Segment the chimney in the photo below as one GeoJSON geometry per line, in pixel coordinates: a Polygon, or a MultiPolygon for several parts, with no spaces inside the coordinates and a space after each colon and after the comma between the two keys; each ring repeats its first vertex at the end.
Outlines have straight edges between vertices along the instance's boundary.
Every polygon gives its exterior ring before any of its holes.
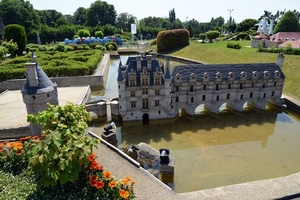
{"type": "Polygon", "coordinates": [[[26,74],[27,77],[25,78],[27,78],[29,82],[29,86],[31,87],[38,86],[38,80],[36,68],[36,63],[26,63],[25,65],[27,69],[26,74]]]}
{"type": "Polygon", "coordinates": [[[146,57],[147,61],[147,69],[150,70],[151,70],[152,66],[152,58],[151,60],[152,56],[151,55],[147,55],[146,57]]]}
{"type": "Polygon", "coordinates": [[[139,54],[137,57],[136,55],[137,67],[137,71],[141,71],[141,57],[139,54]]]}
{"type": "Polygon", "coordinates": [[[284,60],[284,55],[285,54],[281,53],[278,55],[277,62],[276,64],[280,67],[281,71],[282,69],[282,68],[284,60]]]}

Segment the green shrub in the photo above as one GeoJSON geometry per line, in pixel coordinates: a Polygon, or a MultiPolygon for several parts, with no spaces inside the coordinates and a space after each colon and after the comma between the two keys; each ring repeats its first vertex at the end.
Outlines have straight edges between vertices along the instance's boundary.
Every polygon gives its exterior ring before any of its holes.
{"type": "Polygon", "coordinates": [[[26,45],[25,49],[26,53],[33,52],[31,51],[35,52],[38,48],[39,50],[39,45],[32,43],[30,43],[26,45]]]}
{"type": "Polygon", "coordinates": [[[241,40],[246,40],[248,36],[249,40],[250,39],[249,34],[245,32],[242,32],[238,34],[235,39],[236,41],[241,40]]]}
{"type": "Polygon", "coordinates": [[[96,44],[95,49],[99,50],[104,51],[106,50],[104,46],[100,45],[97,45],[96,44]]]}
{"type": "Polygon", "coordinates": [[[157,36],[157,52],[165,52],[176,48],[183,47],[189,45],[189,31],[185,29],[173,29],[175,30],[160,31],[157,36]]]}
{"type": "Polygon", "coordinates": [[[95,37],[103,38],[104,37],[104,33],[101,31],[95,31],[95,37]]]}
{"type": "Polygon", "coordinates": [[[98,45],[102,45],[102,43],[100,42],[94,42],[89,45],[91,47],[89,48],[96,49],[94,48],[98,45]]]}
{"type": "Polygon", "coordinates": [[[239,42],[233,43],[228,42],[227,44],[227,48],[241,49],[241,44],[239,42]]]}
{"type": "Polygon", "coordinates": [[[18,47],[18,54],[22,54],[25,49],[27,42],[27,38],[24,26],[22,26],[18,24],[8,24],[10,25],[6,25],[4,31],[4,39],[6,39],[8,41],[12,40],[17,43],[18,47]]]}
{"type": "Polygon", "coordinates": [[[66,50],[66,45],[62,43],[60,43],[56,45],[55,49],[60,52],[65,52],[66,50]]]}
{"type": "Polygon", "coordinates": [[[2,46],[0,46],[0,59],[4,59],[6,55],[8,52],[7,48],[6,48],[2,46]]]}
{"type": "Polygon", "coordinates": [[[41,51],[46,51],[47,50],[47,46],[46,45],[42,45],[38,47],[38,50],[41,51]]]}
{"type": "Polygon", "coordinates": [[[76,34],[77,35],[81,38],[84,37],[90,37],[90,31],[86,29],[79,29],[76,34]]]}
{"type": "Polygon", "coordinates": [[[204,43],[206,38],[207,37],[205,33],[201,33],[200,35],[199,33],[199,37],[202,41],[202,43],[204,43]]]}
{"type": "Polygon", "coordinates": [[[74,43],[66,45],[69,46],[73,48],[73,50],[78,50],[78,44],[75,44],[74,43]]]}
{"type": "Polygon", "coordinates": [[[117,51],[118,50],[118,46],[116,42],[107,42],[109,43],[105,43],[105,46],[106,50],[111,51],[117,51]]]}
{"type": "Polygon", "coordinates": [[[151,39],[150,45],[152,46],[153,45],[157,45],[157,39],[153,39],[152,41],[151,39]]]}
{"type": "Polygon", "coordinates": [[[83,50],[89,50],[90,48],[88,44],[79,44],[79,48],[81,48],[83,50]]]}
{"type": "Polygon", "coordinates": [[[76,105],[68,103],[64,106],[58,106],[48,105],[47,109],[39,113],[35,116],[31,114],[28,115],[28,121],[33,123],[42,127],[42,131],[41,133],[45,138],[37,142],[32,148],[32,156],[29,162],[30,166],[39,179],[40,183],[46,186],[54,186],[58,184],[63,185],[68,182],[73,182],[78,178],[79,173],[83,172],[84,167],[88,167],[89,162],[86,158],[92,153],[92,148],[97,146],[96,140],[91,139],[85,134],[85,130],[89,116],[88,112],[85,109],[84,105],[76,105]]]}
{"type": "Polygon", "coordinates": [[[7,48],[8,52],[9,54],[10,52],[11,56],[15,56],[15,54],[18,48],[18,44],[11,39],[9,42],[4,41],[3,43],[2,41],[2,45],[6,48],[7,48]]]}

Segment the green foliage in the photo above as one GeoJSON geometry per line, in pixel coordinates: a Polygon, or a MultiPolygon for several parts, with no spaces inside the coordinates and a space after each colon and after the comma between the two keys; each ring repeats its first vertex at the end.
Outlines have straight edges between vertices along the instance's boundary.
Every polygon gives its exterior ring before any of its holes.
{"type": "Polygon", "coordinates": [[[202,41],[202,43],[204,43],[206,38],[207,37],[205,33],[201,33],[200,35],[199,33],[199,37],[202,41]]]}
{"type": "Polygon", "coordinates": [[[39,45],[32,43],[30,43],[26,45],[25,50],[27,53],[34,51],[35,52],[38,48],[39,50],[39,45]]]}
{"type": "Polygon", "coordinates": [[[227,48],[241,49],[241,44],[238,42],[234,43],[228,42],[227,44],[227,48]]]}
{"type": "Polygon", "coordinates": [[[77,31],[76,36],[77,34],[80,38],[85,37],[90,37],[90,31],[86,29],[81,29],[77,31]]]}
{"type": "Polygon", "coordinates": [[[20,55],[24,51],[27,44],[27,38],[26,34],[25,29],[24,27],[18,24],[10,24],[6,26],[5,27],[4,38],[8,41],[12,40],[17,43],[18,47],[18,52],[20,55]]]}
{"type": "Polygon", "coordinates": [[[65,52],[66,50],[66,45],[62,43],[60,43],[56,45],[56,50],[60,52],[65,52]]]}
{"type": "Polygon", "coordinates": [[[10,53],[12,57],[13,56],[14,56],[18,48],[18,44],[11,39],[9,42],[4,41],[2,44],[6,49],[7,47],[8,53],[10,53]]]}
{"type": "Polygon", "coordinates": [[[117,43],[113,42],[107,42],[109,43],[105,43],[105,46],[106,50],[111,51],[117,51],[118,50],[118,46],[117,43]]]}
{"type": "Polygon", "coordinates": [[[7,48],[6,48],[2,46],[0,46],[0,60],[4,59],[5,57],[8,52],[7,48]]]}
{"type": "Polygon", "coordinates": [[[95,37],[103,38],[104,37],[104,33],[101,31],[96,31],[95,33],[95,37]]]}
{"type": "Polygon", "coordinates": [[[85,109],[84,105],[76,105],[68,103],[64,106],[58,106],[48,105],[47,109],[39,113],[35,116],[31,114],[27,116],[29,121],[42,127],[42,131],[41,134],[46,137],[33,145],[32,150],[33,155],[30,160],[29,163],[34,172],[39,178],[40,183],[46,186],[53,186],[59,183],[63,185],[68,182],[73,182],[77,179],[79,175],[89,164],[88,160],[86,159],[92,152],[92,148],[97,146],[97,141],[89,138],[84,131],[87,126],[87,122],[89,115],[85,109]]]}
{"type": "Polygon", "coordinates": [[[212,40],[215,39],[220,36],[220,32],[218,31],[208,31],[206,34],[207,38],[211,41],[209,42],[212,43],[212,40]]]}
{"type": "Polygon", "coordinates": [[[47,50],[47,46],[46,45],[42,45],[38,47],[38,50],[41,51],[46,51],[47,50]]]}
{"type": "Polygon", "coordinates": [[[104,46],[100,45],[97,45],[96,44],[95,49],[103,51],[107,50],[106,49],[104,46]]]}
{"type": "Polygon", "coordinates": [[[263,48],[260,46],[259,45],[258,52],[270,53],[274,53],[278,54],[279,53],[283,53],[287,55],[300,55],[300,49],[296,48],[292,48],[289,44],[286,48],[263,48]]]}
{"type": "Polygon", "coordinates": [[[165,52],[176,48],[183,47],[189,45],[189,34],[188,30],[184,29],[173,29],[175,30],[171,30],[163,31],[159,32],[157,38],[157,52],[165,52]]]}
{"type": "Polygon", "coordinates": [[[89,45],[91,47],[89,48],[96,49],[94,48],[98,45],[102,45],[102,43],[100,42],[94,42],[89,45]]]}
{"type": "Polygon", "coordinates": [[[296,16],[294,12],[290,11],[286,12],[275,27],[274,30],[274,34],[278,33],[279,32],[299,32],[300,30],[300,26],[298,17],[296,16]]]}
{"type": "Polygon", "coordinates": [[[108,2],[98,0],[93,3],[92,3],[87,11],[86,20],[86,25],[92,27],[99,25],[103,26],[108,24],[111,25],[115,25],[116,17],[117,16],[116,11],[113,5],[106,3],[108,2]]]}
{"type": "Polygon", "coordinates": [[[152,39],[154,40],[151,40],[150,44],[151,46],[156,45],[157,45],[157,39],[152,39]]]}
{"type": "Polygon", "coordinates": [[[258,23],[258,20],[254,19],[246,19],[244,20],[240,23],[237,25],[237,31],[239,32],[243,32],[248,31],[252,28],[256,26],[253,26],[258,23]]]}
{"type": "Polygon", "coordinates": [[[236,41],[241,40],[246,40],[244,39],[249,38],[249,34],[245,32],[242,32],[238,34],[235,39],[236,41]]]}

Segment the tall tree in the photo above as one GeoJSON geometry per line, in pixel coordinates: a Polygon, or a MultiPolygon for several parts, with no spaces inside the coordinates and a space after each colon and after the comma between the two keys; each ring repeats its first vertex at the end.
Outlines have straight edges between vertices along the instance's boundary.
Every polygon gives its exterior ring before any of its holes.
{"type": "Polygon", "coordinates": [[[254,19],[246,19],[244,20],[240,23],[237,25],[237,31],[240,32],[248,31],[249,29],[254,27],[254,25],[258,23],[258,20],[254,19]]]}
{"type": "Polygon", "coordinates": [[[107,25],[105,24],[115,25],[116,19],[116,15],[117,17],[116,11],[113,5],[111,5],[104,1],[98,0],[91,4],[91,5],[88,10],[87,15],[87,21],[86,25],[93,27],[97,25],[107,25]]]}
{"type": "Polygon", "coordinates": [[[29,2],[30,1],[18,0],[1,0],[0,3],[0,15],[2,18],[5,25],[12,24],[19,24],[25,27],[26,33],[34,32],[34,30],[39,30],[41,24],[40,19],[40,18],[37,12],[29,2]]]}
{"type": "Polygon", "coordinates": [[[176,20],[176,16],[175,9],[174,8],[170,10],[169,13],[169,19],[170,23],[172,23],[176,20]]]}
{"type": "Polygon", "coordinates": [[[300,32],[300,27],[299,20],[294,12],[290,11],[287,11],[283,16],[275,27],[274,32],[274,34],[280,32],[300,32]]]}
{"type": "Polygon", "coordinates": [[[70,23],[63,14],[55,10],[39,10],[38,13],[41,19],[41,23],[44,25],[47,25],[51,27],[56,27],[64,25],[70,25],[70,23]]]}
{"type": "Polygon", "coordinates": [[[89,10],[83,7],[79,7],[74,13],[73,15],[74,17],[74,24],[79,25],[84,25],[86,23],[87,19],[87,11],[89,10]]]}
{"type": "Polygon", "coordinates": [[[136,17],[130,14],[126,13],[121,13],[117,16],[116,21],[116,25],[119,29],[123,29],[125,31],[130,31],[131,29],[131,24],[135,24],[137,20],[136,17]]]}

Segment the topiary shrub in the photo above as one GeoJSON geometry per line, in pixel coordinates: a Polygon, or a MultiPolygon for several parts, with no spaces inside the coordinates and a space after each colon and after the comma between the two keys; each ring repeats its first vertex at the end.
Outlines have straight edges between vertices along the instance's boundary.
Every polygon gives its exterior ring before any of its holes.
{"type": "Polygon", "coordinates": [[[95,37],[103,38],[104,37],[104,33],[101,31],[95,31],[95,37]]]}
{"type": "Polygon", "coordinates": [[[65,52],[66,50],[66,45],[62,43],[60,43],[56,45],[55,49],[60,52],[65,52]]]}
{"type": "Polygon", "coordinates": [[[238,34],[235,39],[236,41],[240,40],[244,40],[248,37],[250,40],[249,34],[245,32],[242,32],[238,34]]]}
{"type": "Polygon", "coordinates": [[[117,43],[113,42],[109,42],[105,44],[105,46],[106,50],[111,51],[117,51],[118,50],[118,46],[117,43]]]}
{"type": "Polygon", "coordinates": [[[150,45],[152,46],[153,45],[157,45],[157,39],[153,39],[152,41],[151,39],[150,45]]]}
{"type": "Polygon", "coordinates": [[[8,41],[12,40],[17,43],[18,47],[17,53],[20,54],[22,54],[25,49],[25,48],[27,44],[27,38],[24,26],[22,26],[18,24],[10,24],[6,26],[5,25],[4,34],[4,39],[8,41]]]}
{"type": "Polygon", "coordinates": [[[8,52],[7,48],[6,48],[2,46],[0,46],[0,58],[1,60],[5,58],[5,57],[8,52]]]}
{"type": "Polygon", "coordinates": [[[75,44],[74,43],[66,45],[69,46],[73,48],[73,50],[78,50],[78,44],[75,44]]]}
{"type": "Polygon", "coordinates": [[[90,48],[88,44],[79,44],[78,47],[79,50],[89,50],[90,48]]]}
{"type": "Polygon", "coordinates": [[[46,45],[43,45],[39,46],[38,50],[41,51],[46,51],[47,50],[47,46],[46,45]]]}
{"type": "Polygon", "coordinates": [[[90,31],[86,29],[80,29],[80,31],[79,29],[77,33],[76,33],[80,38],[85,37],[90,37],[90,31]]]}
{"type": "Polygon", "coordinates": [[[35,52],[38,48],[39,50],[39,45],[32,43],[30,43],[26,45],[25,49],[26,53],[28,53],[34,51],[35,52]]]}
{"type": "Polygon", "coordinates": [[[102,45],[102,43],[100,42],[92,42],[89,46],[91,47],[89,48],[96,49],[94,48],[98,45],[102,45]]]}
{"type": "Polygon", "coordinates": [[[241,49],[241,46],[239,42],[235,43],[229,43],[231,42],[227,43],[227,48],[241,49]]]}
{"type": "Polygon", "coordinates": [[[106,49],[105,47],[101,45],[97,45],[96,47],[95,45],[95,49],[103,51],[107,50],[106,49]]]}
{"type": "Polygon", "coordinates": [[[190,39],[189,31],[186,29],[173,29],[175,30],[160,31],[157,36],[157,52],[165,52],[176,48],[183,47],[189,45],[189,37],[190,39]]]}

